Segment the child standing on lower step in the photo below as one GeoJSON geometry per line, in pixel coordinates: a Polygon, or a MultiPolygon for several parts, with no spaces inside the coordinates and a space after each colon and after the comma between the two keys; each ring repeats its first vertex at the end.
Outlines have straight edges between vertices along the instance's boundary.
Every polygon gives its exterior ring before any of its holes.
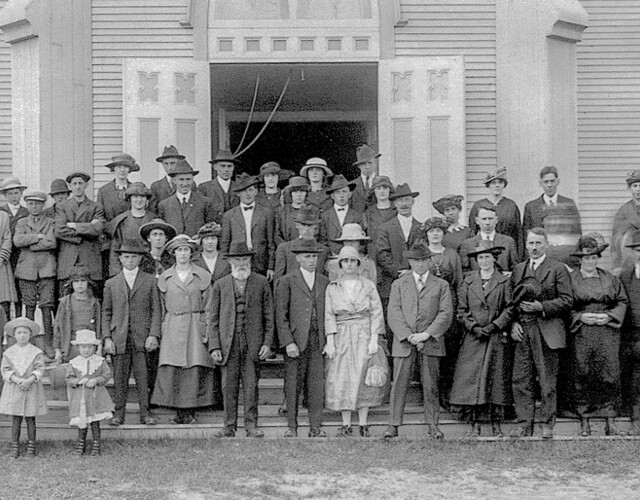
{"type": "Polygon", "coordinates": [[[18,458],[19,454],[19,441],[23,417],[26,420],[28,438],[27,449],[27,456],[36,456],[36,417],[47,413],[46,399],[42,382],[42,378],[44,374],[44,352],[29,341],[34,337],[42,334],[39,325],[26,317],[19,317],[7,323],[4,328],[4,334],[15,338],[16,343],[6,350],[3,354],[0,369],[4,383],[0,400],[0,414],[13,415],[11,445],[11,457],[18,458]]]}
{"type": "Polygon", "coordinates": [[[78,349],[79,355],[70,360],[66,378],[69,403],[70,425],[78,427],[79,431],[75,450],[75,454],[79,456],[84,454],[88,428],[91,425],[93,443],[90,450],[90,456],[98,456],[100,452],[100,421],[113,417],[114,405],[105,386],[107,382],[111,377],[111,371],[104,358],[96,354],[96,349],[100,344],[94,331],[84,329],[76,331],[75,338],[71,343],[78,349]]]}

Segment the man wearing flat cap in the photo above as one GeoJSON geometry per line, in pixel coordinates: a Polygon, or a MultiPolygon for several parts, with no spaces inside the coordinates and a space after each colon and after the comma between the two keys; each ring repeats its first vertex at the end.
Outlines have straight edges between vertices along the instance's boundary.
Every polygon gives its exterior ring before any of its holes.
{"type": "Polygon", "coordinates": [[[355,187],[350,200],[350,206],[359,212],[364,213],[367,207],[375,201],[369,196],[373,187],[373,181],[377,174],[378,169],[377,160],[381,155],[368,145],[364,144],[357,148],[356,154],[357,160],[352,164],[360,168],[360,175],[354,182],[355,187]]]}
{"type": "Polygon", "coordinates": [[[615,270],[633,262],[630,250],[626,246],[633,231],[640,229],[640,170],[635,170],[628,173],[626,180],[627,186],[631,194],[632,199],[621,206],[615,215],[613,223],[612,242],[611,247],[612,267],[615,270]]]}
{"type": "Polygon", "coordinates": [[[185,159],[177,161],[179,162],[169,175],[172,179],[176,187],[176,192],[158,204],[158,215],[166,222],[173,226],[179,234],[185,234],[189,236],[196,235],[200,227],[209,222],[216,221],[218,216],[210,200],[193,190],[194,176],[198,174],[185,159]]]}
{"type": "Polygon", "coordinates": [[[13,243],[19,254],[15,274],[21,294],[22,300],[26,307],[26,316],[34,321],[36,308],[39,304],[41,310],[44,329],[43,345],[39,346],[49,358],[54,358],[53,341],[53,312],[55,305],[56,255],[57,242],[55,236],[55,224],[54,220],[43,215],[43,208],[47,198],[46,193],[38,191],[27,191],[24,196],[25,201],[29,215],[17,221],[13,239],[13,243]]]}
{"type": "Polygon", "coordinates": [[[340,252],[341,244],[334,241],[340,237],[343,225],[355,223],[363,226],[363,213],[348,206],[355,184],[349,181],[342,175],[336,175],[333,179],[330,187],[326,188],[326,192],[330,195],[334,202],[332,207],[327,209],[322,212],[319,233],[319,241],[328,245],[332,255],[336,255],[340,252]]]}
{"type": "Polygon", "coordinates": [[[67,176],[66,180],[72,192],[71,197],[59,204],[56,208],[55,228],[59,246],[58,271],[58,282],[59,289],[69,277],[75,266],[84,266],[87,270],[90,278],[96,285],[96,292],[100,294],[103,275],[101,259],[99,258],[101,245],[100,238],[104,230],[105,222],[102,206],[88,199],[85,193],[90,179],[89,175],[83,172],[75,172],[67,176]]]}
{"type": "Polygon", "coordinates": [[[569,275],[566,266],[546,256],[547,242],[546,234],[542,228],[534,228],[528,231],[526,239],[527,260],[516,265],[513,271],[512,280],[514,291],[527,278],[534,278],[541,284],[541,294],[536,298],[520,302],[515,309],[515,319],[511,331],[511,336],[516,343],[513,366],[512,386],[518,425],[511,433],[511,437],[524,437],[533,435],[536,396],[535,383],[539,383],[542,402],[540,417],[542,421],[542,438],[552,439],[557,409],[557,378],[559,366],[559,350],[566,347],[566,337],[565,324],[573,304],[573,298],[569,275]]]}
{"type": "Polygon", "coordinates": [[[229,210],[239,204],[240,200],[235,190],[235,184],[232,179],[237,161],[231,152],[226,150],[219,150],[215,157],[209,162],[212,166],[212,179],[201,184],[198,188],[198,192],[210,201],[216,214],[216,221],[220,223],[222,219],[222,215],[229,210]]]}
{"type": "Polygon", "coordinates": [[[225,213],[222,220],[222,231],[220,246],[222,252],[226,254],[234,244],[244,242],[254,254],[252,261],[253,269],[260,274],[266,276],[269,280],[273,279],[275,266],[274,221],[270,210],[262,205],[257,204],[255,200],[258,192],[259,178],[245,174],[238,177],[234,190],[239,196],[240,204],[225,213]]]}
{"type": "Polygon", "coordinates": [[[169,174],[177,165],[179,160],[184,160],[185,156],[180,154],[177,148],[172,145],[164,147],[162,154],[155,161],[161,163],[165,171],[165,176],[151,184],[152,197],[150,203],[150,211],[157,214],[158,204],[175,193],[176,188],[169,174]]]}
{"type": "Polygon", "coordinates": [[[438,426],[440,409],[439,391],[440,379],[440,363],[446,352],[444,336],[450,325],[453,317],[453,307],[449,284],[429,271],[431,253],[424,243],[418,242],[402,254],[408,260],[411,270],[392,283],[387,313],[389,325],[393,333],[392,355],[394,359],[394,373],[390,404],[390,423],[383,436],[388,439],[398,437],[398,427],[402,424],[407,392],[414,364],[419,363],[424,400],[424,414],[429,436],[435,439],[443,439],[444,435],[438,426]]]}

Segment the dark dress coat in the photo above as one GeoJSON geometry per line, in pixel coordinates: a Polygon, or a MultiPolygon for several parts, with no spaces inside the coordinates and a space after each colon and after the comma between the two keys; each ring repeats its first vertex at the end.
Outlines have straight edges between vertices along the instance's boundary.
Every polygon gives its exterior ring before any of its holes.
{"type": "MultiPolygon", "coordinates": [[[[295,270],[290,272],[277,282],[275,296],[277,333],[280,346],[284,347],[295,342],[301,353],[306,349],[309,337],[313,299],[311,292],[304,279],[300,270],[295,270]]],[[[315,292],[317,324],[321,351],[324,347],[326,340],[324,327],[325,305],[325,293],[330,281],[325,277],[316,273],[314,286],[315,292]]]]}
{"type": "Polygon", "coordinates": [[[443,246],[450,248],[459,253],[462,243],[467,239],[472,237],[473,235],[470,228],[466,227],[460,227],[456,224],[452,224],[444,234],[443,239],[443,246]]]}
{"type": "Polygon", "coordinates": [[[423,289],[418,294],[413,273],[407,273],[392,283],[387,315],[387,321],[394,335],[392,350],[392,357],[410,357],[413,345],[406,340],[411,334],[426,331],[431,335],[424,344],[423,354],[427,356],[444,357],[446,353],[444,336],[450,326],[453,316],[453,310],[450,289],[446,281],[429,273],[423,289]]]}
{"type": "Polygon", "coordinates": [[[100,257],[100,238],[104,230],[105,222],[102,206],[86,198],[79,204],[75,198],[70,198],[56,205],[56,217],[55,222],[56,236],[59,242],[58,267],[58,279],[67,279],[75,265],[84,265],[89,272],[92,280],[102,281],[102,265],[100,257]],[[76,229],[72,229],[65,226],[69,222],[77,223],[76,229]]]}
{"type": "Polygon", "coordinates": [[[277,193],[267,194],[264,189],[260,189],[256,197],[255,202],[269,209],[274,213],[277,209],[281,207],[281,201],[282,191],[278,189],[277,193]]]}
{"type": "MultiPolygon", "coordinates": [[[[259,351],[263,345],[273,349],[274,339],[274,304],[270,285],[266,278],[259,274],[252,272],[247,280],[245,291],[247,307],[245,315],[245,332],[248,350],[246,355],[254,362],[259,362],[259,351]]],[[[230,274],[213,283],[210,303],[206,306],[207,315],[208,341],[209,353],[217,349],[221,349],[223,359],[221,365],[226,365],[229,355],[235,331],[235,324],[236,314],[233,276],[230,274]]]]}
{"type": "MultiPolygon", "coordinates": [[[[266,270],[275,270],[275,253],[273,217],[268,209],[256,203],[253,212],[251,223],[251,235],[254,254],[252,261],[253,268],[261,274],[266,274],[266,270]]],[[[227,254],[232,244],[246,241],[245,222],[242,213],[242,208],[238,206],[231,209],[223,215],[222,224],[222,234],[220,238],[220,249],[223,254],[227,254]]]]}
{"type": "Polygon", "coordinates": [[[170,183],[166,176],[158,180],[153,182],[150,187],[152,194],[149,205],[149,210],[154,213],[157,213],[158,209],[158,204],[162,201],[168,198],[176,192],[175,186],[170,184],[170,183]]]}
{"type": "Polygon", "coordinates": [[[521,220],[521,213],[516,203],[509,198],[503,197],[496,206],[487,198],[482,199],[474,203],[469,215],[469,224],[472,234],[476,234],[479,230],[476,220],[480,207],[488,205],[495,207],[498,220],[496,227],[496,231],[501,234],[511,237],[514,241],[516,245],[516,254],[519,260],[524,257],[525,252],[524,237],[521,220]]]}
{"type": "Polygon", "coordinates": [[[213,270],[209,269],[200,252],[196,258],[192,260],[192,263],[198,266],[211,274],[211,284],[212,284],[221,278],[225,276],[231,272],[231,268],[227,260],[223,256],[220,251],[213,270]]]}
{"type": "Polygon", "coordinates": [[[375,203],[375,199],[369,197],[371,190],[365,187],[363,179],[361,175],[359,175],[358,178],[353,181],[355,185],[352,195],[350,199],[349,206],[353,209],[362,213],[364,213],[368,207],[375,203]]]}
{"type": "Polygon", "coordinates": [[[378,290],[381,298],[388,298],[390,294],[392,282],[398,278],[398,271],[409,268],[408,260],[404,257],[403,253],[410,248],[413,243],[419,236],[419,231],[420,223],[414,218],[408,240],[405,242],[404,235],[398,218],[394,217],[380,226],[376,242],[377,251],[378,279],[378,290]]]}
{"type": "Polygon", "coordinates": [[[232,208],[239,205],[240,200],[237,194],[233,190],[236,185],[234,181],[231,181],[229,191],[225,192],[219,183],[217,176],[213,179],[205,182],[199,185],[198,189],[198,193],[205,197],[211,202],[215,216],[215,219],[219,224],[222,219],[223,214],[232,208]]]}
{"type": "Polygon", "coordinates": [[[139,233],[140,226],[150,222],[157,217],[153,212],[146,211],[144,216],[140,217],[134,217],[130,209],[116,216],[112,221],[106,223],[106,228],[105,233],[109,235],[111,239],[109,261],[109,276],[115,276],[122,268],[116,252],[123,241],[132,240],[137,240],[143,248],[146,243],[141,237],[139,233]]]}
{"type": "Polygon", "coordinates": [[[614,217],[611,245],[612,268],[616,269],[632,262],[629,249],[624,246],[629,243],[631,233],[636,230],[640,229],[640,205],[637,205],[634,200],[630,200],[621,206],[614,217]]]}
{"type": "Polygon", "coordinates": [[[356,223],[363,227],[363,213],[347,207],[345,216],[343,225],[342,226],[339,221],[336,211],[333,206],[324,211],[321,215],[321,222],[319,228],[319,234],[318,241],[328,246],[332,255],[338,254],[343,245],[339,242],[332,241],[341,236],[342,230],[344,224],[356,223]]]}
{"type": "Polygon", "coordinates": [[[628,301],[626,293],[621,281],[610,273],[598,268],[598,277],[584,277],[579,269],[570,275],[573,295],[573,304],[570,347],[572,387],[571,398],[575,412],[584,417],[615,417],[620,400],[620,329],[624,321],[628,301]],[[612,318],[607,325],[587,325],[581,322],[580,317],[583,312],[605,312],[612,318]]]}
{"type": "Polygon", "coordinates": [[[458,317],[464,325],[463,341],[458,357],[450,400],[453,405],[484,405],[489,403],[497,405],[509,405],[513,403],[511,384],[511,363],[508,343],[502,341],[508,333],[513,313],[510,303],[512,298],[512,288],[510,278],[496,270],[483,288],[480,270],[469,273],[462,282],[458,295],[458,317]],[[491,323],[495,324],[501,330],[486,337],[478,337],[472,331],[474,326],[484,327],[491,323]]]}
{"type": "Polygon", "coordinates": [[[380,226],[392,219],[397,215],[397,210],[393,204],[387,209],[379,209],[374,202],[365,210],[363,223],[365,231],[370,238],[367,244],[367,254],[375,263],[377,260],[377,248],[376,243],[380,226]]]}
{"type": "Polygon", "coordinates": [[[636,278],[634,265],[628,265],[623,268],[619,277],[628,297],[628,305],[623,326],[621,330],[621,348],[620,352],[621,374],[621,385],[624,409],[635,409],[632,418],[640,422],[640,279],[636,278]]]}
{"type": "MultiPolygon", "coordinates": [[[[71,342],[75,337],[75,331],[72,331],[72,316],[71,301],[72,293],[64,296],[60,299],[54,322],[54,331],[53,348],[61,350],[63,359],[68,359],[73,350],[71,342]]],[[[89,319],[89,325],[85,325],[90,329],[95,331],[98,339],[102,339],[101,320],[101,306],[99,300],[91,295],[88,305],[93,313],[89,319]]]]}
{"type": "Polygon", "coordinates": [[[333,206],[333,199],[329,196],[324,189],[317,191],[311,191],[307,193],[306,199],[306,203],[316,205],[320,210],[322,212],[329,209],[333,206]]]}
{"type": "Polygon", "coordinates": [[[300,209],[298,208],[294,208],[291,204],[287,204],[282,207],[279,207],[274,213],[274,241],[277,248],[281,243],[291,241],[297,239],[299,235],[295,220],[300,209]]]}
{"type": "MultiPolygon", "coordinates": [[[[29,215],[28,210],[24,206],[20,206],[17,211],[15,217],[12,213],[7,203],[4,205],[0,206],[0,210],[5,211],[9,216],[9,225],[12,238],[15,233],[15,229],[17,224],[19,220],[29,215]]],[[[13,247],[11,251],[10,262],[12,271],[15,273],[16,268],[18,261],[20,250],[14,247],[13,247]]]]}
{"type": "MultiPolygon", "coordinates": [[[[540,227],[544,228],[544,220],[549,211],[542,194],[541,196],[526,203],[523,216],[523,232],[526,238],[526,232],[531,229],[536,227],[540,227]]],[[[557,205],[567,211],[567,214],[572,216],[570,221],[571,223],[571,232],[578,234],[582,233],[580,214],[574,201],[570,198],[558,195],[557,200],[557,205]]]]}
{"type": "MultiPolygon", "coordinates": [[[[515,265],[519,262],[517,250],[515,242],[511,237],[496,232],[496,234],[492,244],[496,246],[501,246],[506,249],[499,254],[496,260],[497,265],[500,266],[501,271],[512,271],[515,265]]],[[[482,239],[480,235],[476,235],[463,241],[459,251],[460,255],[463,272],[478,269],[478,265],[475,259],[469,258],[468,254],[475,251],[482,239]]]]}
{"type": "Polygon", "coordinates": [[[161,334],[162,310],[160,295],[155,277],[139,270],[131,290],[127,284],[122,271],[105,282],[102,309],[102,326],[103,338],[111,338],[115,344],[116,354],[125,354],[128,335],[136,351],[144,351],[147,337],[152,336],[160,338],[161,334]]]}
{"type": "Polygon", "coordinates": [[[37,217],[28,215],[17,222],[13,239],[14,247],[18,249],[19,255],[15,273],[16,278],[25,280],[36,281],[40,278],[56,278],[56,255],[57,241],[55,237],[55,223],[53,219],[41,215],[37,217]],[[44,234],[45,238],[39,239],[37,234],[44,234]]]}
{"type": "MultiPolygon", "coordinates": [[[[129,202],[125,200],[124,193],[126,189],[119,192],[115,184],[115,180],[113,180],[99,188],[96,202],[103,206],[103,211],[106,221],[108,222],[115,218],[118,215],[129,210],[130,206],[129,202]]],[[[129,187],[131,183],[127,182],[127,187],[129,187]]]]}
{"type": "Polygon", "coordinates": [[[160,202],[158,206],[158,216],[171,225],[176,229],[177,234],[186,234],[190,236],[197,234],[199,228],[211,221],[220,222],[211,202],[196,192],[192,191],[190,195],[186,210],[183,213],[180,202],[175,194],[160,202]]]}

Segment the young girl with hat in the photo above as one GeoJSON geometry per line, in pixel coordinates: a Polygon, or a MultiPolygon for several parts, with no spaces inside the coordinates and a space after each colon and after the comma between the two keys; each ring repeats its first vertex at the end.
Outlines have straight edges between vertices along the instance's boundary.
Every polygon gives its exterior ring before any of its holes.
{"type": "Polygon", "coordinates": [[[75,332],[75,339],[71,343],[79,350],[79,355],[70,360],[66,376],[68,390],[70,425],[78,427],[79,431],[75,449],[75,454],[79,456],[84,454],[88,428],[90,424],[93,440],[90,452],[90,456],[96,456],[100,454],[100,421],[113,417],[114,405],[105,385],[111,377],[111,371],[105,359],[96,353],[96,349],[101,343],[96,336],[96,332],[86,329],[82,329],[75,332]]]}
{"type": "Polygon", "coordinates": [[[36,424],[36,416],[45,415],[47,411],[46,400],[41,379],[44,373],[44,355],[43,351],[30,343],[31,338],[41,334],[40,327],[33,321],[25,317],[19,317],[7,323],[4,328],[4,334],[15,338],[16,343],[4,352],[0,367],[4,384],[0,400],[0,414],[13,415],[11,445],[11,457],[15,458],[19,457],[19,439],[22,420],[26,419],[28,437],[27,450],[27,456],[35,456],[36,424]]]}

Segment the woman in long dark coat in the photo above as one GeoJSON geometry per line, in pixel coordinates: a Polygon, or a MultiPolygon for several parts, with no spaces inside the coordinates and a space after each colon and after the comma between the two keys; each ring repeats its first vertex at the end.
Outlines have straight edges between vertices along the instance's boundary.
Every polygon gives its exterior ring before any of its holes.
{"type": "Polygon", "coordinates": [[[624,320],[628,301],[626,293],[618,277],[597,267],[597,263],[602,252],[608,245],[599,245],[595,238],[584,235],[579,241],[576,252],[571,255],[580,258],[580,269],[570,274],[574,301],[574,308],[572,313],[570,350],[572,387],[571,396],[573,409],[581,417],[581,436],[589,436],[591,432],[589,421],[590,417],[602,417],[606,418],[605,435],[614,435],[618,433],[613,422],[620,396],[620,328],[624,320]]]}
{"type": "Polygon", "coordinates": [[[463,323],[465,331],[456,366],[450,400],[451,405],[461,407],[465,418],[471,423],[470,436],[481,436],[481,422],[489,420],[492,425],[493,436],[502,437],[501,422],[504,418],[504,408],[513,404],[511,388],[511,369],[509,351],[505,333],[512,320],[512,309],[510,305],[512,298],[511,280],[496,268],[495,261],[497,256],[505,248],[484,246],[469,254],[477,260],[480,269],[471,272],[464,278],[458,293],[458,318],[463,323]]]}

